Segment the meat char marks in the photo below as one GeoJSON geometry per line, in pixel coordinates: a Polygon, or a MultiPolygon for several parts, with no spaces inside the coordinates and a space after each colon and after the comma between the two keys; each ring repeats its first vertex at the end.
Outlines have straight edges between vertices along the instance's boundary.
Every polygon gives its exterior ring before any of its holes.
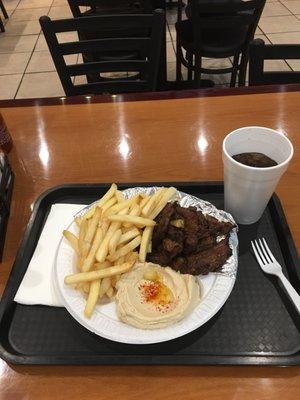
{"type": "Polygon", "coordinates": [[[147,260],[164,266],[168,266],[177,271],[194,275],[205,274],[219,269],[226,261],[232,253],[228,241],[230,232],[234,226],[229,222],[222,222],[211,216],[203,214],[194,207],[185,208],[176,203],[168,203],[157,217],[152,239],[152,252],[148,254],[147,260]],[[226,237],[217,243],[217,237],[223,235],[226,237]]]}

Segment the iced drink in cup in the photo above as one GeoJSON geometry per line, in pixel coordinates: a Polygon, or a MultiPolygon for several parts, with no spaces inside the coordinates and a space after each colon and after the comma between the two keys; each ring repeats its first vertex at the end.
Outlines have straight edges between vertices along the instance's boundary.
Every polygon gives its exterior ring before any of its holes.
{"type": "Polygon", "coordinates": [[[260,218],[282,175],[286,170],[293,155],[293,147],[289,139],[282,134],[269,128],[252,126],[240,128],[228,134],[223,141],[223,154],[225,210],[232,214],[238,224],[251,224],[257,222],[260,218]],[[242,153],[260,153],[275,161],[277,165],[269,167],[256,167],[242,164],[231,157],[242,153]]]}

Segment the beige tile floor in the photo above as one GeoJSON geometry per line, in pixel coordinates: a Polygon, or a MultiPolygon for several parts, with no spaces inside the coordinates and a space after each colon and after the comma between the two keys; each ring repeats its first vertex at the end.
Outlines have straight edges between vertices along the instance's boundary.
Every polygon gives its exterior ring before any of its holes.
{"type": "MultiPolygon", "coordinates": [[[[72,17],[66,0],[3,0],[10,17],[5,23],[6,33],[0,33],[0,99],[59,96],[64,94],[63,90],[58,77],[39,24],[38,19],[41,15],[48,15],[54,19],[72,17]]],[[[267,43],[300,43],[300,0],[268,0],[259,24],[256,36],[261,38],[267,43]]],[[[167,40],[168,80],[175,80],[176,68],[175,44],[176,36],[174,23],[176,22],[176,10],[168,11],[167,19],[168,23],[167,40]]],[[[266,65],[268,69],[293,70],[300,70],[300,60],[288,60],[286,61],[269,61],[266,65]]],[[[203,61],[207,68],[216,68],[231,65],[230,60],[207,59],[203,61]]],[[[217,85],[227,85],[230,78],[229,74],[224,75],[217,75],[203,76],[214,80],[217,85]]],[[[60,35],[60,40],[65,41],[73,40],[73,34],[65,33],[60,35]]],[[[66,63],[78,63],[78,56],[71,55],[66,57],[66,63]]],[[[183,78],[187,71],[183,70],[183,78]]]]}

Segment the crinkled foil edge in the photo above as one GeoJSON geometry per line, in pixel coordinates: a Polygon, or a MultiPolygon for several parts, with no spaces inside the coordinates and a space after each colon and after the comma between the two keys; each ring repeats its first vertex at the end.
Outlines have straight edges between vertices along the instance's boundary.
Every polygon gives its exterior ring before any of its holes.
{"type": "MultiPolygon", "coordinates": [[[[176,195],[173,197],[172,201],[177,201],[183,207],[188,207],[193,206],[195,207],[204,214],[210,215],[221,221],[230,222],[235,225],[230,234],[229,241],[229,245],[232,250],[232,254],[221,268],[217,272],[213,272],[213,274],[221,274],[235,279],[237,274],[238,264],[238,238],[237,233],[238,229],[232,215],[222,210],[218,209],[213,205],[206,201],[180,191],[177,191],[176,195]]],[[[152,195],[161,187],[134,187],[122,191],[126,199],[130,198],[138,194],[152,195]]],[[[79,212],[77,215],[80,215],[86,211],[86,209],[91,207],[94,203],[79,212]]],[[[216,240],[221,241],[225,236],[219,236],[216,240]]]]}

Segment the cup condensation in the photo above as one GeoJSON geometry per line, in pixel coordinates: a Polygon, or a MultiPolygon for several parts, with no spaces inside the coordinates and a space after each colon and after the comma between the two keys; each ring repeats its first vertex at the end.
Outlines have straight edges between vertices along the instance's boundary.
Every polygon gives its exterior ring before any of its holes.
{"type": "Polygon", "coordinates": [[[223,149],[222,153],[224,172],[224,184],[225,210],[232,214],[237,223],[244,224],[251,224],[257,222],[260,218],[282,175],[286,170],[293,155],[293,148],[292,144],[286,136],[274,130],[263,127],[250,126],[237,129],[226,136],[223,142],[223,149]],[[262,168],[252,167],[244,165],[234,160],[231,156],[246,152],[258,152],[266,155],[278,163],[275,167],[262,168]]]}

